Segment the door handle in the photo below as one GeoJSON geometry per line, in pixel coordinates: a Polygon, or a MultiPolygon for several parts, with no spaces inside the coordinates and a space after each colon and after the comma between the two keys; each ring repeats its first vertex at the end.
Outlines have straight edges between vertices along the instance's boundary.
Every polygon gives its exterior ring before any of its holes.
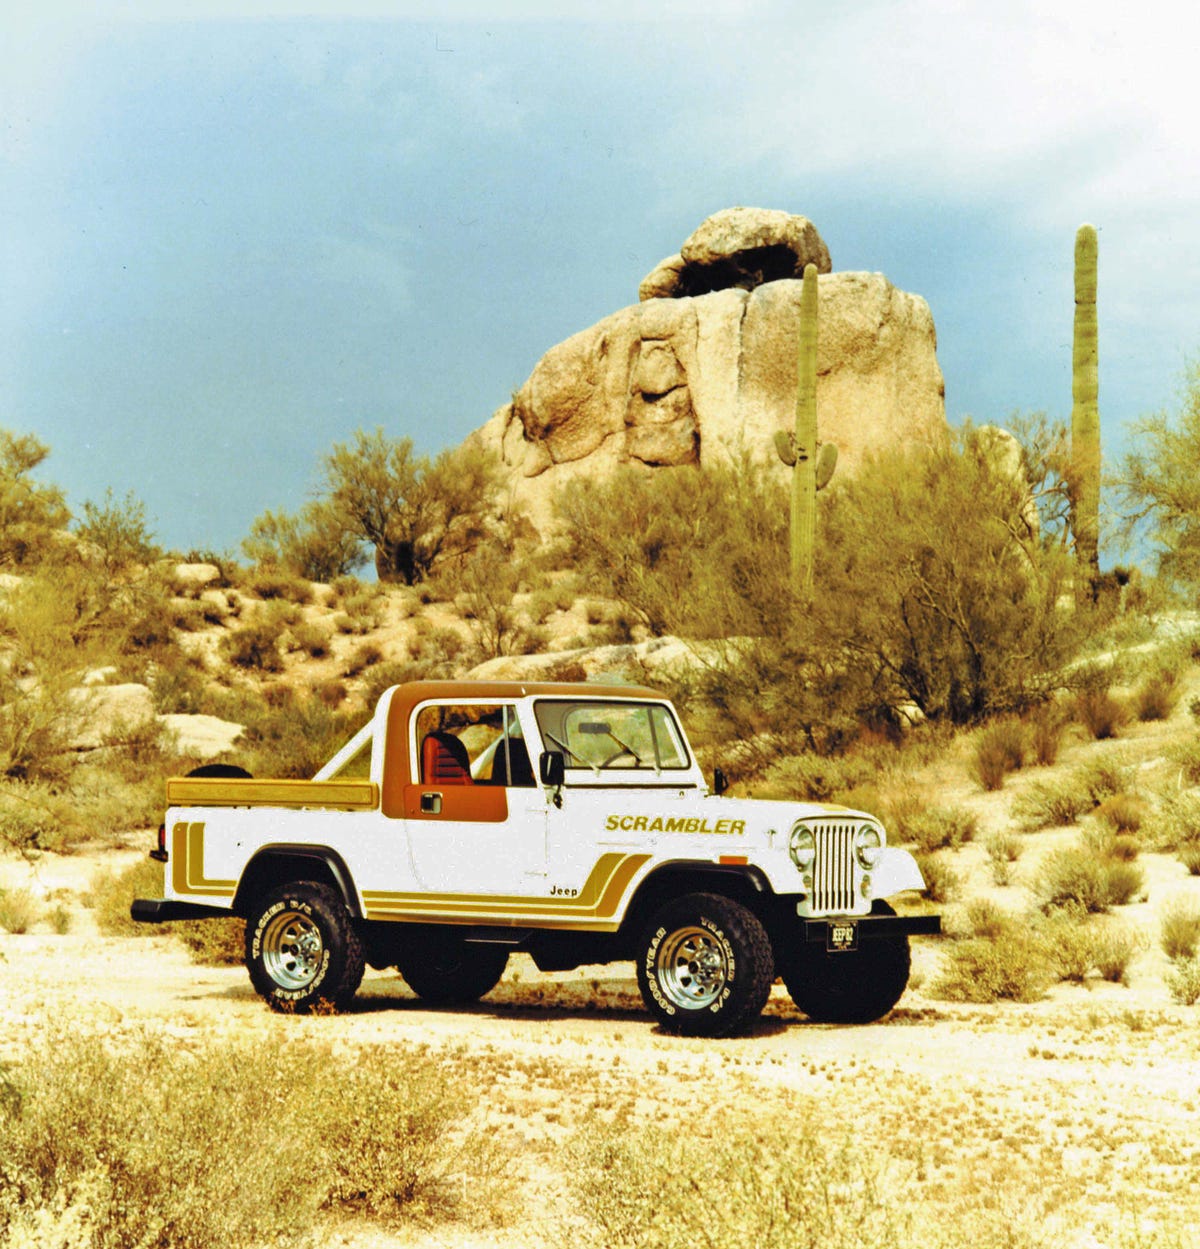
{"type": "Polygon", "coordinates": [[[426,792],[421,794],[420,799],[420,809],[423,814],[440,814],[442,810],[442,794],[438,792],[426,792]]]}

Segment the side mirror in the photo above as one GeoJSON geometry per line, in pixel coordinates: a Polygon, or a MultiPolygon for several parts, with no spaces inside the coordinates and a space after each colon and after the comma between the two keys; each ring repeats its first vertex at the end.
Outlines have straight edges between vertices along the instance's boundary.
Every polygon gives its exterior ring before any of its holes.
{"type": "Polygon", "coordinates": [[[713,791],[718,797],[728,790],[729,783],[727,778],[721,767],[715,767],[713,774],[713,791]]]}
{"type": "Polygon", "coordinates": [[[541,782],[544,786],[555,788],[561,787],[564,783],[565,777],[565,758],[561,752],[548,750],[542,752],[539,759],[539,771],[541,782]]]}

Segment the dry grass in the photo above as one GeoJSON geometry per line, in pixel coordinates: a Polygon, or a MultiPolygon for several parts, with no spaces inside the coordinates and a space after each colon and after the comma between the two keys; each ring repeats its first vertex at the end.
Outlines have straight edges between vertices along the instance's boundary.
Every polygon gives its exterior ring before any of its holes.
{"type": "Polygon", "coordinates": [[[253,1246],[311,1235],[324,1212],[364,1213],[386,1222],[477,1215],[499,1200],[503,1161],[490,1139],[472,1119],[473,1092],[459,1083],[452,1064],[419,1051],[377,1047],[347,1055],[310,1040],[269,1047],[239,1041],[215,1041],[180,1054],[178,1043],[148,1034],[129,1038],[119,1046],[105,1037],[68,1029],[30,1051],[0,1078],[0,1244],[58,1244],[123,1249],[131,1245],[170,1245],[174,1249],[253,1246]]]}

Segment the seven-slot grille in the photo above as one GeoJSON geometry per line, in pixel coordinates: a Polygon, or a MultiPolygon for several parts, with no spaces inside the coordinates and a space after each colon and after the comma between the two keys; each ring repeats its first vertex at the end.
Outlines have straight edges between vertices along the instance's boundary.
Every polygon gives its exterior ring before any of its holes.
{"type": "Polygon", "coordinates": [[[815,860],[813,866],[813,890],[812,907],[813,913],[847,913],[855,910],[855,868],[854,835],[861,822],[829,819],[806,822],[814,833],[816,844],[815,860]]]}

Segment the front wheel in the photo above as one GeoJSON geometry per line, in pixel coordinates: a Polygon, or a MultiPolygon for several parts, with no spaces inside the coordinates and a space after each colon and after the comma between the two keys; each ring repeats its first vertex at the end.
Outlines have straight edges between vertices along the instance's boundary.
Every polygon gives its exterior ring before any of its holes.
{"type": "Polygon", "coordinates": [[[304,1014],[321,1009],[343,1009],[357,992],[364,970],[363,950],[350,916],[339,894],[321,882],[305,881],[280,886],[264,896],[249,914],[246,927],[246,964],[253,986],[273,1010],[304,1014]]]}
{"type": "Polygon", "coordinates": [[[767,1000],[775,972],[769,939],[758,917],[737,902],[720,895],[697,892],[666,904],[652,919],[639,944],[637,975],[645,1006],[665,1030],[689,1036],[725,1037],[740,1034],[753,1026],[767,1000]]]}
{"type": "Polygon", "coordinates": [[[910,975],[910,949],[907,935],[866,941],[855,951],[829,953],[821,946],[802,946],[786,961],[782,970],[783,980],[796,1006],[813,1021],[833,1023],[870,1023],[887,1014],[904,993],[910,975]]]}

